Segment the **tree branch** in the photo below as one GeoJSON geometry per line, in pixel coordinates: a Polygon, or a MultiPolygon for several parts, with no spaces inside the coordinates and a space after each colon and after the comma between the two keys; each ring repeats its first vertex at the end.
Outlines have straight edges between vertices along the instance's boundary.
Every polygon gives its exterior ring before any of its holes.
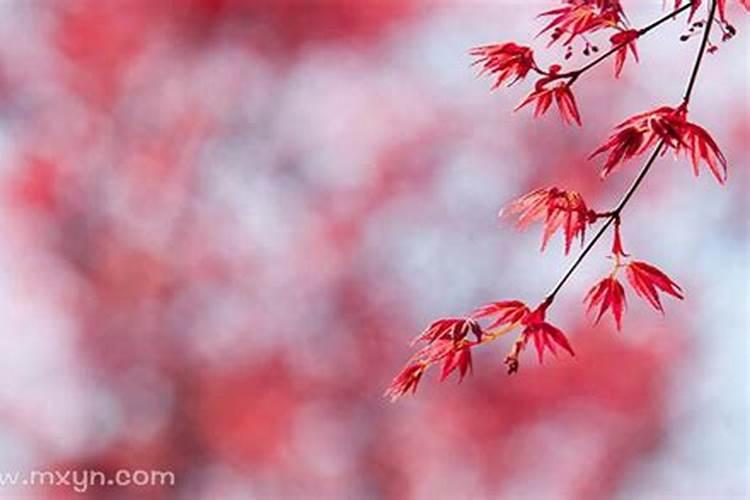
{"type": "MultiPolygon", "coordinates": [[[[604,224],[584,248],[576,259],[545,299],[545,302],[551,303],[556,295],[573,274],[610,226],[620,215],[622,211],[635,193],[664,147],[664,141],[660,141],[657,146],[615,208],[610,214],[604,224]]],[[[717,6],[717,0],[712,0],[708,20],[699,51],[696,57],[686,91],[684,96],[682,105],[686,106],[689,102],[708,41],[717,6]]],[[[655,23],[651,28],[656,27],[655,23]]]]}

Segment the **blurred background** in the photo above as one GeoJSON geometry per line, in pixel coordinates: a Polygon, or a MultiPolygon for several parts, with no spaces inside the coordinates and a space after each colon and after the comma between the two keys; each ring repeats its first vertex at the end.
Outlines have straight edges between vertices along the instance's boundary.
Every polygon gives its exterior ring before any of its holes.
{"type": "MultiPolygon", "coordinates": [[[[476,352],[474,375],[459,385],[427,375],[417,395],[392,404],[381,396],[410,353],[409,341],[437,316],[465,314],[478,304],[510,297],[537,303],[569,263],[557,238],[545,254],[539,253],[540,230],[521,233],[495,217],[498,207],[535,187],[552,185],[581,191],[594,208],[612,207],[635,173],[635,164],[600,182],[597,162],[584,160],[622,118],[661,104],[679,103],[700,39],[680,43],[684,18],[639,41],[640,65],[627,64],[622,78],[615,83],[611,64],[602,64],[575,85],[584,128],[566,127],[555,114],[534,120],[527,111],[511,113],[530,82],[490,94],[490,81],[478,78],[466,51],[474,45],[512,40],[535,46],[542,66],[561,60],[564,49],[533,37],[544,23],[534,17],[557,1],[248,0],[8,0],[0,3],[0,268],[0,368],[0,471],[157,469],[175,472],[175,487],[93,488],[81,494],[64,487],[0,488],[0,498],[221,499],[748,499],[748,333],[750,325],[748,251],[749,37],[745,12],[730,0],[728,13],[740,33],[704,61],[690,115],[712,132],[730,162],[729,183],[721,188],[706,171],[696,180],[687,161],[662,158],[624,214],[625,249],[660,267],[685,289],[685,302],[667,301],[663,319],[629,293],[630,305],[621,334],[607,318],[594,328],[583,314],[583,294],[609,267],[603,244],[576,275],[551,311],[553,322],[569,333],[578,355],[537,364],[527,352],[519,375],[507,378],[502,362],[511,338],[476,352]]],[[[659,0],[623,1],[632,24],[641,26],[663,14],[659,0]]],[[[586,61],[577,48],[569,66],[586,61]]]]}

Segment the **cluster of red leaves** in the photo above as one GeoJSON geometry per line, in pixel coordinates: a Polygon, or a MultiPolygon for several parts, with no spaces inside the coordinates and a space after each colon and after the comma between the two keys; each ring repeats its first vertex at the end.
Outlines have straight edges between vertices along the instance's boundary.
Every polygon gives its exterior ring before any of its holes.
{"type": "Polygon", "coordinates": [[[476,310],[472,315],[476,319],[488,318],[495,316],[494,320],[486,329],[501,328],[499,332],[490,333],[490,335],[498,336],[509,332],[519,326],[523,328],[511,351],[504,361],[510,374],[517,371],[519,366],[519,356],[528,344],[529,340],[533,340],[539,362],[542,363],[545,351],[549,350],[553,355],[557,354],[555,345],[561,347],[571,355],[575,355],[571,345],[562,331],[545,320],[546,311],[551,302],[545,301],[532,311],[526,304],[517,300],[508,300],[490,303],[476,310]]]}
{"type": "MultiPolygon", "coordinates": [[[[481,65],[480,75],[496,75],[493,90],[507,82],[512,85],[532,71],[540,75],[532,90],[515,109],[534,103],[534,116],[544,115],[555,102],[563,122],[582,124],[571,86],[583,72],[611,54],[615,57],[614,68],[615,78],[620,76],[629,53],[638,62],[636,42],[640,35],[667,20],[671,14],[641,30],[629,28],[619,0],[565,0],[564,6],[540,14],[553,17],[539,34],[552,30],[552,44],[566,35],[562,42],[567,47],[579,36],[586,40],[585,56],[591,45],[585,35],[607,28],[617,30],[610,38],[612,48],[600,58],[576,71],[563,72],[560,64],[552,64],[546,72],[535,63],[532,49],[512,42],[481,46],[470,50],[476,65],[481,65]]],[[[614,236],[612,248],[613,270],[590,289],[584,299],[588,312],[597,309],[596,322],[609,310],[619,331],[626,306],[625,288],[616,275],[624,268],[628,282],[636,294],[663,314],[660,292],[682,300],[681,288],[658,268],[645,262],[632,260],[624,251],[620,231],[620,212],[640,180],[641,176],[614,211],[600,213],[590,210],[580,193],[551,187],[537,189],[511,202],[498,215],[518,216],[517,227],[523,230],[536,221],[543,224],[542,251],[556,231],[564,234],[565,254],[569,253],[572,241],[579,237],[583,245],[587,226],[608,217],[607,226],[614,221],[614,236]]],[[[471,347],[491,341],[518,327],[523,328],[505,361],[509,373],[517,372],[519,365],[519,355],[532,339],[540,364],[547,349],[556,355],[556,345],[574,356],[573,350],[563,332],[545,320],[546,312],[560,288],[588,251],[589,246],[545,300],[533,311],[523,302],[516,300],[493,302],[475,310],[470,319],[443,319],[432,324],[418,339],[429,344],[414,355],[386,392],[393,400],[415,388],[428,366],[443,362],[442,380],[458,368],[460,381],[471,368],[471,347]],[[489,318],[493,320],[483,331],[476,321],[489,318]],[[476,342],[465,339],[469,330],[475,332],[476,342]]],[[[618,125],[606,141],[591,154],[589,158],[608,153],[601,175],[605,177],[631,159],[654,147],[662,154],[671,148],[676,154],[683,152],[691,159],[695,176],[699,171],[698,165],[703,161],[721,184],[726,180],[727,160],[709,133],[702,127],[687,120],[689,91],[682,104],[676,108],[664,106],[632,116],[618,125]]],[[[718,0],[719,17],[725,22],[725,0],[718,0]]],[[[692,13],[701,5],[701,0],[693,0],[692,13]]],[[[680,8],[681,0],[676,0],[675,9],[680,8]]],[[[708,39],[707,31],[702,48],[708,39]]],[[[742,0],[746,7],[750,0],[742,0]]]]}
{"type": "Polygon", "coordinates": [[[565,6],[544,12],[538,17],[554,16],[550,22],[540,31],[539,35],[553,29],[550,46],[567,34],[563,44],[568,45],[578,36],[586,35],[602,29],[618,27],[624,18],[624,12],[618,0],[568,0],[565,6]]]}
{"type": "Polygon", "coordinates": [[[458,369],[459,383],[472,368],[471,348],[482,343],[487,339],[493,339],[520,326],[523,328],[511,352],[505,359],[509,374],[516,372],[519,367],[519,355],[526,347],[529,341],[533,341],[539,362],[543,362],[544,353],[548,350],[557,355],[556,344],[572,356],[576,355],[562,330],[545,321],[545,314],[550,302],[546,301],[532,311],[525,303],[517,300],[508,300],[490,303],[472,312],[471,318],[446,318],[435,321],[422,333],[418,336],[415,342],[423,341],[428,344],[413,355],[402,370],[394,379],[384,395],[394,401],[410,391],[415,392],[422,377],[429,367],[442,362],[440,381],[444,380],[458,369]],[[478,324],[477,319],[493,318],[493,322],[484,329],[478,324]],[[470,332],[474,335],[474,340],[467,339],[470,332]]]}
{"type": "Polygon", "coordinates": [[[487,304],[479,308],[472,313],[472,317],[476,319],[482,319],[497,315],[494,321],[486,327],[489,330],[507,325],[515,326],[525,318],[530,312],[529,308],[523,302],[516,300],[507,300],[505,301],[500,301],[487,304]]]}
{"type": "Polygon", "coordinates": [[[515,200],[500,211],[500,217],[518,215],[517,227],[524,230],[531,224],[538,221],[543,221],[544,227],[541,250],[544,250],[551,236],[559,230],[563,231],[565,243],[565,254],[568,254],[573,240],[578,236],[583,244],[587,224],[595,222],[597,218],[596,213],[588,208],[582,196],[578,192],[561,190],[555,187],[548,187],[535,190],[515,200]]]}
{"type": "Polygon", "coordinates": [[[487,74],[497,75],[497,79],[492,88],[494,90],[510,79],[509,86],[526,76],[529,71],[535,67],[532,49],[510,42],[488,45],[472,48],[469,55],[479,58],[471,65],[482,65],[479,76],[487,74]]]}
{"type": "Polygon", "coordinates": [[[413,344],[421,341],[427,344],[410,358],[403,370],[398,374],[386,392],[386,396],[393,400],[410,391],[415,392],[420,381],[427,369],[434,365],[442,362],[441,381],[446,379],[452,373],[458,369],[460,382],[472,368],[471,348],[482,342],[484,332],[480,326],[475,320],[468,318],[445,318],[434,322],[416,338],[413,344]],[[474,336],[474,340],[468,340],[469,333],[474,336]]]}
{"type": "MultiPolygon", "coordinates": [[[[571,86],[579,72],[562,73],[560,64],[553,64],[546,71],[539,68],[534,61],[532,48],[510,42],[506,42],[476,47],[470,50],[470,55],[477,58],[472,65],[481,65],[480,76],[487,74],[498,76],[491,89],[495,90],[508,80],[510,85],[527,76],[532,69],[541,76],[535,83],[534,90],[525,97],[515,109],[520,109],[531,103],[535,104],[534,117],[544,115],[554,101],[563,121],[567,124],[576,123],[581,126],[581,118],[571,86]]],[[[623,50],[618,50],[615,63],[615,72],[618,77],[629,49],[638,60],[635,44],[635,40],[639,35],[639,31],[628,29],[625,23],[625,15],[618,0],[568,0],[564,6],[542,13],[539,17],[554,16],[541,31],[540,35],[552,30],[550,45],[567,35],[563,41],[563,45],[568,46],[579,36],[584,37],[588,34],[607,28],[620,30],[610,41],[623,50]]],[[[587,53],[590,45],[586,40],[587,53]]]]}
{"type": "MultiPolygon", "coordinates": [[[[664,273],[651,264],[639,261],[632,261],[625,265],[627,280],[637,295],[645,300],[660,313],[664,312],[659,295],[659,291],[683,300],[682,289],[664,273]]],[[[595,322],[598,322],[606,311],[610,310],[619,331],[622,326],[622,316],[626,306],[625,289],[613,273],[600,281],[590,289],[583,301],[588,303],[587,312],[599,307],[595,322]]]]}
{"type": "Polygon", "coordinates": [[[581,124],[580,114],[568,82],[561,81],[560,65],[552,65],[546,72],[539,69],[534,61],[532,48],[510,42],[480,46],[470,49],[469,54],[476,59],[471,66],[482,65],[478,77],[488,74],[498,76],[490,90],[495,90],[507,81],[509,86],[526,77],[529,71],[533,70],[545,76],[536,81],[534,91],[527,95],[515,109],[517,110],[533,102],[536,103],[534,116],[544,115],[554,101],[564,122],[581,124]]]}
{"type": "Polygon", "coordinates": [[[599,307],[595,322],[599,321],[606,311],[610,310],[619,331],[622,327],[622,316],[626,308],[626,300],[625,289],[617,278],[617,274],[621,268],[625,267],[627,280],[637,295],[645,300],[659,312],[664,313],[658,292],[660,291],[679,299],[683,299],[681,288],[664,273],[651,264],[632,260],[624,265],[620,259],[630,257],[623,250],[619,221],[616,221],[612,248],[612,255],[615,261],[615,266],[611,273],[592,287],[583,300],[587,305],[587,313],[599,307]]]}
{"type": "Polygon", "coordinates": [[[553,342],[561,347],[568,352],[571,356],[575,355],[573,350],[565,335],[560,329],[545,321],[546,311],[550,303],[545,301],[533,311],[525,316],[522,321],[524,328],[519,339],[516,343],[513,351],[506,357],[505,362],[508,368],[509,373],[517,372],[519,366],[518,357],[518,353],[523,350],[530,339],[533,339],[539,362],[542,363],[545,350],[546,348],[556,356],[556,351],[553,342]]]}
{"type": "Polygon", "coordinates": [[[541,78],[536,82],[534,90],[527,96],[522,101],[514,110],[517,110],[531,103],[536,103],[534,114],[535,117],[542,115],[549,109],[553,101],[555,102],[561,117],[564,123],[569,124],[576,123],[581,126],[581,120],[574,96],[571,90],[570,83],[561,81],[554,84],[559,79],[558,74],[561,68],[559,65],[554,65],[549,68],[549,76],[541,78]]]}
{"type": "Polygon", "coordinates": [[[604,178],[632,158],[638,156],[659,142],[678,152],[683,152],[691,158],[695,175],[698,175],[698,166],[701,161],[705,162],[718,182],[722,183],[726,180],[727,170],[727,162],[715,141],[704,128],[687,120],[687,112],[684,106],[676,108],[664,106],[646,112],[634,115],[616,126],[614,131],[604,143],[589,156],[592,157],[609,152],[601,173],[604,178]]]}

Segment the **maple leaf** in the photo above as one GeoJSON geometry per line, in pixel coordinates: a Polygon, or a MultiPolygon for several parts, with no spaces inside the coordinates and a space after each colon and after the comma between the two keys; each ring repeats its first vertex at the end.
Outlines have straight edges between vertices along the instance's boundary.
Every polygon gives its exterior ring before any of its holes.
{"type": "Polygon", "coordinates": [[[547,85],[558,78],[554,74],[558,72],[559,68],[552,71],[552,76],[539,79],[535,86],[535,90],[524,98],[514,111],[518,110],[535,101],[536,105],[534,112],[535,117],[545,114],[553,102],[555,102],[561,117],[564,123],[569,124],[576,123],[580,126],[582,125],[579,112],[572,92],[568,83],[562,82],[548,88],[547,85]]]}
{"type": "Polygon", "coordinates": [[[601,176],[605,177],[632,158],[641,154],[660,140],[664,141],[669,146],[676,147],[682,143],[682,129],[684,122],[675,108],[663,106],[653,110],[634,115],[616,126],[613,132],[603,145],[590,154],[589,159],[608,151],[606,162],[602,169],[601,176]]]}
{"type": "Polygon", "coordinates": [[[545,321],[546,308],[551,304],[551,300],[545,300],[533,311],[527,314],[522,321],[524,328],[504,361],[507,366],[508,375],[518,371],[520,354],[526,347],[530,340],[533,341],[537,354],[538,361],[542,364],[545,351],[549,350],[553,355],[557,355],[555,345],[561,347],[571,355],[576,356],[564,333],[558,328],[545,321]]]}
{"type": "Polygon", "coordinates": [[[423,375],[431,366],[442,363],[441,381],[445,380],[451,373],[458,370],[460,382],[472,368],[471,348],[481,343],[483,336],[483,330],[475,320],[470,318],[445,318],[434,321],[415,339],[414,343],[423,341],[428,344],[411,356],[402,371],[395,377],[386,391],[384,395],[394,401],[409,391],[416,392],[417,386],[423,375]],[[475,340],[468,340],[469,333],[474,334],[475,340]]]}
{"type": "Polygon", "coordinates": [[[526,327],[523,332],[524,339],[533,339],[534,345],[536,350],[539,363],[543,363],[543,357],[545,350],[549,350],[556,356],[555,344],[560,346],[572,356],[576,355],[563,332],[558,328],[547,322],[540,322],[526,327]]]}
{"type": "Polygon", "coordinates": [[[594,323],[598,323],[601,318],[606,311],[610,309],[616,323],[617,329],[621,331],[622,321],[622,315],[626,306],[625,292],[623,287],[619,281],[613,276],[609,276],[600,281],[591,288],[584,299],[584,302],[588,302],[587,313],[599,305],[599,310],[594,323]]]}
{"type": "Polygon", "coordinates": [[[506,326],[513,325],[521,321],[529,314],[530,310],[523,302],[516,300],[508,300],[489,303],[479,308],[472,313],[472,317],[478,319],[485,318],[491,316],[498,315],[491,324],[487,326],[487,330],[506,325],[506,326]]]}
{"type": "Polygon", "coordinates": [[[424,341],[431,344],[438,340],[462,340],[471,332],[475,336],[477,341],[481,341],[482,334],[482,330],[479,324],[471,318],[442,318],[431,323],[420,335],[416,337],[412,343],[413,345],[420,341],[424,341]]]}
{"type": "Polygon", "coordinates": [[[459,383],[462,381],[467,373],[472,371],[471,344],[464,344],[464,345],[455,349],[451,350],[445,358],[441,374],[440,380],[443,381],[454,371],[458,368],[459,376],[459,383]]]}
{"type": "Polygon", "coordinates": [[[419,383],[425,371],[425,366],[421,364],[417,363],[407,365],[394,379],[386,391],[384,395],[392,401],[394,401],[411,390],[412,393],[415,393],[419,383]]]}
{"type": "Polygon", "coordinates": [[[609,39],[613,46],[620,46],[615,54],[615,77],[619,78],[629,50],[631,52],[636,62],[638,62],[639,58],[635,42],[639,36],[638,30],[632,29],[617,33],[609,39]]]}
{"type": "Polygon", "coordinates": [[[518,45],[510,42],[475,47],[470,50],[470,55],[478,58],[471,66],[482,64],[478,77],[487,74],[498,76],[491,90],[496,89],[505,82],[513,78],[508,84],[509,87],[519,80],[524,78],[531,69],[535,67],[532,48],[518,45]]]}
{"type": "Polygon", "coordinates": [[[565,254],[569,253],[572,241],[578,236],[583,244],[587,224],[596,220],[593,211],[589,210],[582,196],[578,192],[561,190],[555,187],[548,187],[535,190],[515,200],[500,211],[499,216],[518,215],[517,227],[525,230],[532,222],[543,221],[544,229],[541,249],[544,250],[549,240],[554,233],[562,229],[565,241],[565,254]]]}
{"type": "Polygon", "coordinates": [[[683,299],[682,289],[664,273],[652,265],[644,262],[634,261],[628,264],[626,270],[626,274],[628,281],[637,294],[637,295],[646,300],[657,310],[663,314],[664,312],[658,293],[659,290],[676,298],[683,299]]]}
{"type": "Polygon", "coordinates": [[[708,132],[697,124],[687,121],[687,108],[683,105],[677,108],[663,106],[647,112],[634,115],[618,125],[605,143],[589,155],[589,159],[608,151],[607,159],[600,175],[604,178],[630,159],[641,154],[658,141],[662,141],[677,153],[684,152],[691,159],[695,176],[699,172],[698,167],[701,161],[705,162],[718,182],[723,184],[727,176],[727,161],[717,144],[708,132]]]}
{"type": "Polygon", "coordinates": [[[550,46],[560,39],[564,33],[569,34],[562,45],[568,45],[578,36],[597,31],[604,28],[617,26],[621,19],[622,9],[618,1],[586,1],[570,2],[566,6],[540,13],[538,17],[554,16],[550,22],[539,32],[537,36],[554,29],[549,45],[550,46]]]}
{"type": "Polygon", "coordinates": [[[660,140],[664,141],[669,145],[678,145],[681,140],[680,128],[682,123],[674,108],[667,106],[663,106],[653,110],[634,115],[617,125],[613,133],[604,144],[591,154],[591,158],[609,150],[609,154],[602,171],[602,177],[606,176],[623,163],[635,156],[640,154],[660,140]]]}
{"type": "Polygon", "coordinates": [[[521,338],[524,346],[528,343],[529,339],[533,340],[539,363],[542,363],[545,350],[549,350],[556,356],[555,344],[561,347],[568,352],[571,356],[575,356],[573,349],[563,332],[560,329],[545,321],[546,310],[550,303],[545,301],[532,312],[525,317],[523,321],[525,327],[521,334],[521,338]]]}
{"type": "Polygon", "coordinates": [[[695,176],[699,176],[699,164],[702,160],[707,164],[710,170],[719,183],[722,184],[726,181],[727,175],[727,161],[717,144],[708,132],[703,128],[698,125],[684,120],[680,128],[681,136],[681,140],[677,147],[677,152],[684,151],[690,158],[692,163],[695,176]]]}
{"type": "Polygon", "coordinates": [[[466,374],[471,367],[471,356],[470,349],[474,344],[465,340],[447,339],[440,339],[426,346],[413,355],[409,363],[423,366],[425,370],[430,366],[442,362],[443,367],[440,381],[444,380],[458,367],[460,376],[459,381],[463,379],[466,374]]]}

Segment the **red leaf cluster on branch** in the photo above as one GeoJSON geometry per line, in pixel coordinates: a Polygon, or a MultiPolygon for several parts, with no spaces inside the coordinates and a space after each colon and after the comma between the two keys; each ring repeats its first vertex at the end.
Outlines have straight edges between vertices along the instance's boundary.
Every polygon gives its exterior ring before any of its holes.
{"type": "Polygon", "coordinates": [[[543,221],[544,229],[541,250],[545,249],[551,236],[559,230],[563,230],[565,245],[565,253],[568,254],[573,240],[578,236],[583,244],[586,226],[596,221],[598,215],[588,208],[582,196],[578,192],[561,190],[555,187],[537,189],[517,199],[500,211],[500,216],[507,216],[518,215],[517,227],[525,230],[532,222],[543,221]]]}
{"type": "MultiPolygon", "coordinates": [[[[609,138],[588,157],[607,156],[600,175],[604,178],[630,160],[651,150],[650,157],[614,209],[602,212],[591,209],[579,193],[554,187],[539,188],[513,201],[500,212],[500,216],[516,216],[518,229],[524,229],[537,221],[543,224],[542,251],[556,232],[563,232],[565,255],[569,253],[572,241],[578,237],[583,247],[587,226],[602,224],[559,282],[534,310],[519,300],[504,300],[489,303],[477,309],[467,318],[450,318],[436,321],[416,339],[428,344],[412,356],[404,369],[393,381],[386,394],[393,399],[414,390],[430,365],[443,363],[441,381],[458,369],[459,381],[472,369],[471,348],[492,342],[517,329],[519,333],[504,361],[510,374],[519,370],[521,354],[532,340],[540,363],[546,351],[556,354],[559,347],[574,357],[574,351],[564,332],[546,320],[546,315],[557,294],[583,261],[593,247],[610,227],[614,227],[610,258],[613,263],[610,273],[591,287],[584,299],[587,312],[596,311],[595,324],[609,311],[620,331],[626,307],[626,290],[618,276],[624,268],[627,282],[635,293],[660,313],[664,313],[660,293],[683,299],[682,289],[663,272],[651,264],[631,258],[624,250],[621,232],[621,213],[657,159],[670,149],[689,157],[697,176],[700,163],[705,163],[720,184],[726,180],[727,160],[708,131],[688,119],[688,105],[704,53],[713,51],[708,39],[714,22],[726,30],[716,18],[716,12],[725,25],[725,0],[710,0],[701,44],[682,101],[675,107],[663,106],[633,116],[617,125],[609,138]],[[478,320],[491,320],[483,329],[478,320]]],[[[612,48],[579,69],[563,72],[561,64],[553,64],[545,71],[537,65],[531,48],[511,42],[481,46],[469,51],[481,68],[480,73],[496,76],[493,90],[505,83],[513,84],[533,72],[539,76],[532,90],[515,109],[535,104],[534,116],[544,115],[555,102],[563,122],[582,124],[572,86],[587,70],[614,55],[615,77],[619,77],[629,52],[637,62],[636,40],[689,8],[691,18],[702,3],[697,1],[683,5],[677,0],[674,11],[640,29],[632,29],[618,0],[568,0],[563,7],[540,14],[553,17],[541,32],[553,31],[550,45],[562,38],[567,51],[579,37],[585,41],[584,55],[599,51],[587,36],[608,29],[617,31],[609,39],[612,48]]]]}
{"type": "Polygon", "coordinates": [[[660,142],[673,149],[676,153],[683,152],[690,157],[695,175],[699,173],[698,165],[704,161],[718,182],[723,184],[727,174],[727,161],[714,139],[704,128],[687,120],[687,110],[685,106],[675,108],[663,106],[653,110],[634,115],[616,126],[613,132],[603,145],[590,154],[591,158],[607,152],[607,158],[602,169],[602,177],[605,177],[631,159],[643,153],[660,142]]]}
{"type": "Polygon", "coordinates": [[[481,65],[479,76],[487,74],[497,75],[497,79],[492,88],[495,89],[512,78],[508,86],[524,78],[535,65],[533,57],[533,51],[528,47],[520,46],[514,43],[510,42],[477,47],[470,50],[470,55],[479,58],[471,65],[481,65]]]}
{"type": "Polygon", "coordinates": [[[568,46],[577,37],[592,33],[602,29],[618,27],[624,22],[624,13],[618,0],[599,0],[579,1],[568,1],[565,6],[541,13],[539,17],[551,16],[552,20],[540,31],[540,35],[552,29],[552,34],[549,45],[553,44],[567,34],[563,44],[568,46]]]}

